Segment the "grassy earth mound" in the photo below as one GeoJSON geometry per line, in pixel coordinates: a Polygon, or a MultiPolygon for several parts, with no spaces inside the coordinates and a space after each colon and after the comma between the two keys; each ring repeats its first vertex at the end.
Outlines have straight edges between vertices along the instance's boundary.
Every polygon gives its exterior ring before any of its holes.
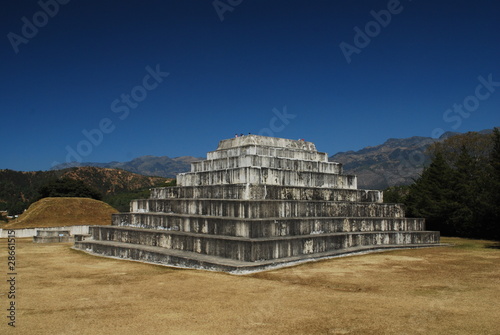
{"type": "Polygon", "coordinates": [[[119,212],[104,202],[88,198],[68,197],[48,197],[40,200],[30,205],[28,209],[14,221],[1,226],[2,228],[17,229],[24,228],[47,227],[73,226],[78,225],[111,225],[111,214],[119,212]]]}

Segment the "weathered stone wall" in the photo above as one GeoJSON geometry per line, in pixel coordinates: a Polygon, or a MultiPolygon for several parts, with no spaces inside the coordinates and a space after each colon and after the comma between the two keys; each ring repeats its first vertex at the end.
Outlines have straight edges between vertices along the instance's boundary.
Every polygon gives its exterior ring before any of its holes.
{"type": "Polygon", "coordinates": [[[33,236],[33,243],[63,243],[74,242],[74,237],[70,235],[70,230],[38,230],[36,236],[33,236]]]}
{"type": "Polygon", "coordinates": [[[394,231],[425,231],[425,224],[423,219],[407,218],[367,218],[327,217],[320,218],[316,217],[286,218],[260,219],[244,219],[228,217],[209,217],[201,215],[197,216],[180,214],[146,213],[124,213],[113,215],[113,226],[139,227],[151,229],[180,231],[193,233],[254,238],[278,236],[292,236],[344,232],[394,231]]]}
{"type": "Polygon", "coordinates": [[[237,137],[219,141],[217,150],[221,150],[230,148],[241,147],[251,145],[266,147],[294,149],[302,151],[317,151],[314,143],[301,140],[294,140],[281,138],[261,136],[259,135],[249,135],[245,136],[237,137]]]}
{"type": "Polygon", "coordinates": [[[230,184],[226,185],[211,185],[203,187],[192,186],[178,187],[169,187],[155,188],[151,189],[150,199],[163,199],[182,198],[197,199],[201,198],[214,199],[230,199],[253,200],[261,199],[270,200],[315,200],[338,201],[365,202],[383,202],[383,192],[376,190],[340,189],[330,188],[298,187],[275,185],[239,184],[230,184]]]}
{"type": "Polygon", "coordinates": [[[195,199],[141,199],[131,201],[131,211],[137,213],[145,213],[149,212],[164,213],[173,213],[191,215],[202,215],[218,217],[218,216],[240,218],[271,218],[294,217],[391,217],[395,218],[404,217],[404,206],[400,204],[358,203],[345,202],[290,200],[255,200],[249,201],[245,200],[195,199]]]}
{"type": "Polygon", "coordinates": [[[213,151],[207,153],[207,159],[210,160],[221,159],[231,157],[238,157],[248,155],[253,155],[266,156],[280,158],[284,158],[308,161],[313,161],[328,162],[328,155],[329,154],[315,151],[306,151],[283,148],[263,147],[253,145],[231,148],[229,149],[213,151]]]}
{"type": "Polygon", "coordinates": [[[130,244],[134,244],[172,249],[251,262],[263,259],[274,259],[326,252],[337,249],[373,245],[380,245],[417,244],[428,243],[439,238],[438,234],[434,232],[358,232],[311,235],[307,236],[279,237],[259,239],[254,239],[207,235],[202,236],[185,232],[161,231],[144,230],[139,228],[98,226],[99,227],[91,227],[92,234],[96,240],[110,241],[130,244]]]}
{"type": "Polygon", "coordinates": [[[342,167],[340,163],[335,163],[316,161],[309,161],[293,159],[288,159],[268,156],[248,155],[205,160],[194,162],[191,165],[191,172],[197,172],[221,170],[242,167],[257,167],[277,169],[310,172],[326,173],[333,174],[338,174],[342,173],[342,167]]]}
{"type": "MultiPolygon", "coordinates": [[[[89,226],[66,226],[64,227],[45,227],[17,229],[14,229],[15,232],[15,236],[20,238],[23,237],[32,237],[36,235],[38,230],[69,230],[71,235],[80,234],[88,234],[89,230],[89,226]]],[[[9,234],[7,232],[13,229],[0,229],[0,238],[7,238],[9,234]]]]}
{"type": "Polygon", "coordinates": [[[357,189],[357,181],[355,176],[351,175],[330,174],[304,171],[306,172],[255,167],[244,167],[242,168],[235,168],[211,171],[182,173],[177,175],[177,186],[198,186],[228,184],[248,184],[275,185],[305,187],[342,188],[351,189],[357,189]]]}

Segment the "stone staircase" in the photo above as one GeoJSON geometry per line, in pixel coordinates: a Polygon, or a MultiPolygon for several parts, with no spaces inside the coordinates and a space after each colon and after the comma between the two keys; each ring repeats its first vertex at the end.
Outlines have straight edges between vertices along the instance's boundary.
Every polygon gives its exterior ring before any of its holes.
{"type": "Polygon", "coordinates": [[[397,248],[425,247],[439,245],[439,232],[426,231],[424,219],[406,218],[402,204],[382,204],[382,192],[373,190],[357,190],[356,177],[342,174],[342,165],[328,161],[327,153],[318,152],[313,143],[252,135],[221,141],[216,151],[209,152],[206,160],[193,163],[190,172],[177,175],[177,187],[151,189],[150,199],[132,200],[130,213],[113,214],[111,226],[90,226],[91,239],[75,242],[75,247],[95,254],[174,266],[232,272],[254,271],[348,253],[397,248]]]}

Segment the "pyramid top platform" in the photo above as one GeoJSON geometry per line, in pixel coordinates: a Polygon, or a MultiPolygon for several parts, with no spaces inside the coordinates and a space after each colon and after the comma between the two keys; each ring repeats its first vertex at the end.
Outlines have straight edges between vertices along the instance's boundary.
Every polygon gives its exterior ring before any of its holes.
{"type": "Polygon", "coordinates": [[[222,150],[253,145],[266,147],[281,148],[298,150],[311,151],[317,152],[316,147],[314,143],[301,140],[295,140],[280,138],[271,137],[256,135],[247,135],[233,138],[220,141],[217,150],[222,150]]]}
{"type": "Polygon", "coordinates": [[[177,175],[177,186],[201,186],[239,184],[275,185],[298,187],[315,187],[349,189],[357,189],[356,176],[343,175],[341,164],[328,161],[327,153],[318,152],[314,143],[301,140],[295,140],[255,135],[248,135],[220,141],[217,149],[207,153],[207,159],[191,163],[191,172],[182,173],[177,175]]]}

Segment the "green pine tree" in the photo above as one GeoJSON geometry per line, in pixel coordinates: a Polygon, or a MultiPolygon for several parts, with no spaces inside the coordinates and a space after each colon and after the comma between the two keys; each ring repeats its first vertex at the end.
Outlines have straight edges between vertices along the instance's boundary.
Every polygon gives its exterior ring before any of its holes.
{"type": "Polygon", "coordinates": [[[493,239],[500,240],[500,132],[498,128],[494,128],[492,140],[493,142],[493,147],[489,156],[489,173],[487,176],[487,183],[488,187],[485,193],[484,203],[486,204],[485,216],[488,223],[486,231],[493,239]]]}
{"type": "Polygon", "coordinates": [[[479,237],[481,234],[481,223],[480,214],[482,210],[482,205],[480,201],[480,195],[483,189],[482,180],[483,167],[481,167],[476,158],[472,157],[465,145],[463,145],[455,163],[455,167],[451,184],[449,185],[451,200],[459,204],[459,207],[454,210],[450,215],[449,219],[450,225],[454,227],[455,232],[458,236],[471,237],[479,237]]]}
{"type": "Polygon", "coordinates": [[[453,191],[449,188],[454,178],[454,171],[448,164],[441,153],[437,152],[433,158],[431,164],[423,171],[421,176],[410,188],[406,203],[409,216],[420,217],[426,217],[427,229],[432,230],[438,230],[445,235],[454,235],[455,231],[453,223],[450,219],[452,213],[460,207],[458,202],[453,199],[453,191]]]}
{"type": "Polygon", "coordinates": [[[494,239],[500,240],[500,132],[496,127],[492,135],[483,135],[476,133],[469,133],[452,137],[441,143],[436,143],[431,147],[432,161],[429,167],[425,168],[421,176],[410,188],[409,195],[403,199],[408,209],[408,215],[426,218],[428,229],[441,231],[442,235],[494,239]]]}

